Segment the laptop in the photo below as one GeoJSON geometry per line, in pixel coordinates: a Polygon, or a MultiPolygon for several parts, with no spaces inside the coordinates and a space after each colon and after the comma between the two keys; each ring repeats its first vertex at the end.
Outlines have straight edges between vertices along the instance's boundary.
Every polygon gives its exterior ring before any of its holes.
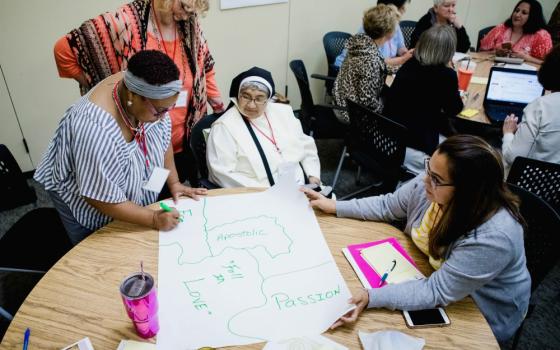
{"type": "Polygon", "coordinates": [[[544,90],[537,77],[537,71],[493,66],[491,69],[487,86],[483,105],[487,116],[494,122],[501,122],[510,114],[514,114],[518,117],[520,121],[523,114],[523,110],[527,104],[544,94],[544,90]]]}

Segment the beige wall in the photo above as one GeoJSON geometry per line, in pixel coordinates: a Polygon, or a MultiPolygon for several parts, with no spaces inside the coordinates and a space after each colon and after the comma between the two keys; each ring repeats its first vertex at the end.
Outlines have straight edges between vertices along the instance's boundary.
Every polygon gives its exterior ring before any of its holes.
{"type": "MultiPolygon", "coordinates": [[[[85,20],[105,11],[116,9],[125,0],[2,0],[0,4],[0,60],[22,129],[31,151],[31,163],[20,140],[21,133],[7,95],[6,85],[0,88],[0,119],[3,125],[0,129],[0,143],[6,143],[18,159],[23,170],[31,170],[37,165],[65,109],[79,97],[77,83],[67,79],[58,78],[51,49],[59,37],[85,20]]],[[[287,3],[220,11],[219,0],[210,0],[211,9],[203,21],[203,27],[216,63],[217,81],[223,96],[227,97],[231,79],[241,71],[256,65],[271,70],[279,92],[283,92],[287,84],[293,108],[299,108],[299,91],[288,65],[289,60],[300,58],[306,63],[308,73],[326,73],[326,61],[321,37],[328,31],[339,30],[354,33],[359,26],[362,13],[368,7],[374,5],[375,0],[291,0],[287,3]]],[[[458,14],[465,24],[474,46],[479,28],[501,22],[508,16],[517,0],[458,0],[458,14]]],[[[412,0],[404,19],[418,20],[432,4],[432,0],[412,0]]],[[[324,85],[320,82],[312,80],[313,94],[317,103],[322,99],[324,85]]],[[[541,0],[547,20],[558,1],[541,0]]]]}

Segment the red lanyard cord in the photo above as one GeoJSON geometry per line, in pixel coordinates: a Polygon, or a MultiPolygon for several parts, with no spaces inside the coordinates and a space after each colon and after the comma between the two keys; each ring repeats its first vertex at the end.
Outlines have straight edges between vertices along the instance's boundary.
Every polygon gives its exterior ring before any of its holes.
{"type": "Polygon", "coordinates": [[[277,144],[277,142],[275,138],[273,129],[266,113],[266,111],[264,114],[266,119],[271,133],[271,137],[270,137],[264,133],[261,129],[252,122],[252,120],[248,119],[250,124],[263,136],[273,144],[278,152],[281,153],[281,152],[277,144]]]}
{"type": "Polygon", "coordinates": [[[119,80],[114,86],[112,93],[112,96],[121,117],[125,124],[130,130],[134,136],[135,140],[140,147],[145,159],[146,169],[149,169],[148,151],[145,132],[144,123],[140,122],[137,128],[133,127],[128,116],[128,114],[122,105],[120,99],[118,95],[118,86],[120,82],[119,80]]]}
{"type": "Polygon", "coordinates": [[[174,62],[177,43],[177,29],[175,28],[174,38],[173,51],[173,56],[170,56],[168,52],[166,47],[165,42],[163,35],[163,33],[160,28],[160,26],[155,9],[154,1],[152,1],[152,9],[158,33],[155,34],[157,35],[159,32],[159,36],[161,37],[163,48],[166,54],[167,54],[174,62]]]}

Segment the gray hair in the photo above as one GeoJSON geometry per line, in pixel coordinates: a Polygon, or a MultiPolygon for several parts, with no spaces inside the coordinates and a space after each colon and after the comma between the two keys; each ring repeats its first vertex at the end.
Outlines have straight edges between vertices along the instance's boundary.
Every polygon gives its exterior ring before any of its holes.
{"type": "Polygon", "coordinates": [[[443,4],[448,1],[450,0],[433,0],[434,4],[434,6],[439,6],[443,4]]]}
{"type": "Polygon", "coordinates": [[[448,25],[434,25],[429,29],[422,33],[414,51],[414,55],[421,65],[428,66],[432,66],[446,64],[451,60],[456,50],[457,37],[454,29],[448,25]]]}
{"type": "Polygon", "coordinates": [[[269,98],[271,93],[268,87],[262,83],[255,81],[249,81],[242,83],[242,84],[239,89],[240,93],[248,89],[254,89],[263,92],[264,92],[269,98]]]}

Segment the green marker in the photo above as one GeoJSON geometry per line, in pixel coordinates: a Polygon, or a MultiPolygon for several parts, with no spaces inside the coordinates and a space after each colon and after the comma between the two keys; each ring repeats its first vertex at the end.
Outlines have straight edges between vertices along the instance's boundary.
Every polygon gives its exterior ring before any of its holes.
{"type": "MultiPolygon", "coordinates": [[[[163,202],[159,202],[161,208],[166,212],[172,212],[173,208],[169,207],[168,205],[163,202]]],[[[179,218],[179,222],[183,222],[183,217],[182,214],[179,218]]]]}

